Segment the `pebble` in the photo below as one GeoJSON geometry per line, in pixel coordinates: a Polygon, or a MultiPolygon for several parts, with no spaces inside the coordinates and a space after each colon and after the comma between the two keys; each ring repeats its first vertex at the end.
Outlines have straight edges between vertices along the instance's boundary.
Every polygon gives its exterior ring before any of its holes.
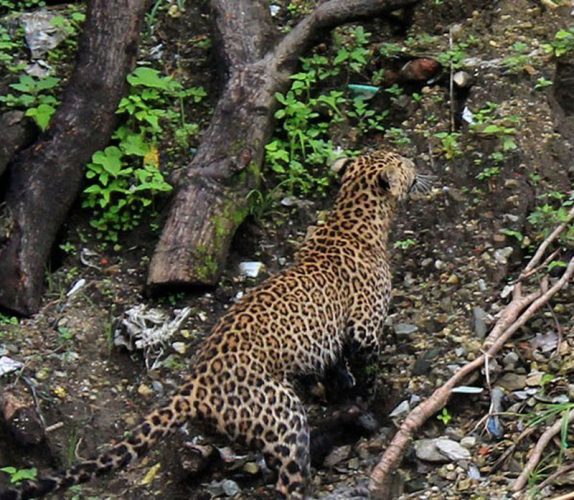
{"type": "Polygon", "coordinates": [[[227,496],[231,497],[236,495],[240,493],[241,492],[241,488],[239,486],[236,482],[232,480],[227,479],[223,481],[222,480],[221,486],[223,493],[227,496]]]}
{"type": "Polygon", "coordinates": [[[477,441],[476,437],[472,436],[466,436],[460,440],[460,445],[463,447],[467,449],[471,449],[472,448],[476,445],[477,441]]]}
{"type": "Polygon", "coordinates": [[[349,458],[351,451],[351,445],[341,446],[337,447],[331,451],[325,459],[323,463],[324,466],[329,468],[334,466],[349,458]]]}
{"type": "Polygon", "coordinates": [[[400,336],[408,336],[418,331],[418,327],[416,325],[405,323],[399,323],[394,326],[395,335],[400,336]]]}
{"type": "Polygon", "coordinates": [[[260,469],[256,462],[246,462],[243,467],[243,471],[251,475],[254,475],[258,473],[260,469]]]}
{"type": "Polygon", "coordinates": [[[472,83],[472,76],[468,73],[464,71],[457,71],[453,76],[453,82],[458,88],[462,88],[462,89],[470,87],[472,83]]]}
{"type": "Polygon", "coordinates": [[[510,372],[504,374],[496,381],[496,385],[501,387],[506,390],[510,392],[517,390],[523,389],[526,385],[526,376],[510,372]]]}
{"type": "Polygon", "coordinates": [[[536,386],[540,386],[544,375],[544,373],[539,371],[534,371],[529,374],[526,378],[526,385],[530,386],[531,387],[536,386]]]}
{"type": "Polygon", "coordinates": [[[519,358],[518,354],[513,351],[509,351],[504,357],[502,361],[505,370],[508,371],[512,371],[516,366],[519,360],[519,358]]]}
{"type": "Polygon", "coordinates": [[[506,265],[508,263],[508,259],[513,252],[513,248],[511,247],[506,247],[495,250],[494,254],[494,258],[496,262],[502,265],[506,265]]]}
{"type": "Polygon", "coordinates": [[[395,407],[389,415],[389,417],[394,418],[406,416],[409,412],[411,408],[408,400],[405,400],[395,407]]]}
{"type": "Polygon", "coordinates": [[[142,383],[143,384],[140,384],[137,390],[138,394],[139,394],[144,397],[149,397],[153,395],[154,393],[153,389],[148,386],[147,385],[142,383]]]}
{"type": "Polygon", "coordinates": [[[187,344],[183,342],[174,342],[172,343],[172,347],[177,353],[181,354],[185,354],[185,353],[187,349],[187,344]]]}
{"type": "Polygon", "coordinates": [[[475,306],[473,309],[473,328],[476,336],[481,339],[485,337],[487,330],[487,323],[488,315],[484,309],[479,306],[475,306]]]}
{"type": "Polygon", "coordinates": [[[468,450],[455,441],[448,439],[441,439],[439,438],[436,442],[436,446],[439,452],[445,456],[451,461],[464,460],[468,460],[472,457],[468,450]]]}

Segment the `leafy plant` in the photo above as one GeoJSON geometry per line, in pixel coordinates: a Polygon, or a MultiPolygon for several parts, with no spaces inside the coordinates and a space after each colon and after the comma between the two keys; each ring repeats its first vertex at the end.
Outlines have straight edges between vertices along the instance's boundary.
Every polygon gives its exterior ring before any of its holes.
{"type": "Polygon", "coordinates": [[[442,151],[446,159],[449,160],[453,159],[457,157],[462,156],[463,152],[459,140],[461,134],[456,132],[439,132],[434,135],[440,140],[442,151]]]}
{"type": "Polygon", "coordinates": [[[512,54],[504,58],[502,62],[505,67],[513,74],[517,74],[523,71],[525,66],[530,62],[530,58],[527,53],[530,49],[526,43],[518,41],[513,44],[511,48],[512,54]]]}
{"type": "Polygon", "coordinates": [[[553,40],[549,43],[543,45],[544,50],[549,53],[557,57],[561,57],[565,55],[574,50],[574,26],[572,26],[567,29],[562,29],[558,31],[555,35],[553,40]]]}
{"type": "Polygon", "coordinates": [[[447,408],[443,408],[440,414],[438,416],[437,414],[437,419],[441,421],[445,426],[449,424],[452,421],[453,417],[449,412],[447,408]]]}
{"type": "MultiPolygon", "coordinates": [[[[543,195],[539,197],[548,201],[536,207],[532,213],[528,216],[528,220],[534,227],[536,231],[536,236],[539,240],[545,238],[557,225],[568,221],[569,215],[569,211],[574,204],[574,191],[568,194],[554,191],[543,195]]],[[[570,224],[567,228],[561,235],[559,241],[566,246],[574,246],[574,225],[570,224]]]]}
{"type": "Polygon", "coordinates": [[[485,168],[475,176],[479,180],[488,180],[500,174],[500,167],[496,166],[490,166],[485,168]]]}
{"type": "Polygon", "coordinates": [[[8,474],[10,478],[10,482],[13,484],[17,484],[25,480],[32,480],[36,479],[37,475],[37,468],[23,469],[19,469],[15,467],[8,466],[0,469],[0,471],[4,472],[8,474]]]}
{"type": "Polygon", "coordinates": [[[27,75],[21,75],[17,83],[10,84],[9,87],[17,91],[19,94],[8,94],[0,97],[0,101],[9,107],[21,108],[26,109],[26,116],[30,116],[42,130],[46,129],[59,101],[53,94],[54,89],[59,85],[60,80],[55,77],[47,77],[40,79],[27,75]]]}
{"type": "Polygon", "coordinates": [[[541,77],[539,78],[538,78],[535,84],[535,90],[542,90],[548,87],[553,85],[553,84],[552,80],[546,79],[545,77],[541,77]]]}
{"type": "Polygon", "coordinates": [[[158,193],[171,191],[171,187],[165,180],[160,170],[159,144],[163,136],[165,127],[169,128],[180,145],[187,146],[190,137],[198,131],[198,125],[187,122],[183,112],[185,99],[189,99],[193,102],[200,102],[207,93],[200,87],[183,88],[182,84],[169,77],[162,76],[156,69],[140,67],[127,77],[131,92],[119,102],[117,113],[124,118],[124,123],[114,133],[115,144],[95,153],[87,167],[86,176],[90,182],[84,191],[83,207],[95,209],[90,224],[99,231],[101,236],[110,241],[117,241],[119,232],[130,230],[139,224],[145,208],[150,206],[158,193]]]}
{"type": "Polygon", "coordinates": [[[405,250],[414,246],[417,244],[417,240],[407,238],[407,239],[395,241],[393,247],[398,249],[405,250]]]}

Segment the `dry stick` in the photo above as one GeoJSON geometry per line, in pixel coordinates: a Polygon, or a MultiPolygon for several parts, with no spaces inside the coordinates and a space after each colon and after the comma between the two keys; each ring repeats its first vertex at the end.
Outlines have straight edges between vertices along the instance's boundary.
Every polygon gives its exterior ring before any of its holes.
{"type": "MultiPolygon", "coordinates": [[[[563,419],[560,418],[542,434],[534,448],[526,465],[519,476],[514,483],[512,487],[512,491],[517,492],[521,491],[526,484],[531,473],[538,464],[545,449],[554,436],[560,432],[563,424],[563,419]]],[[[568,418],[568,425],[574,421],[574,409],[570,411],[568,418]]]]}
{"type": "Polygon", "coordinates": [[[532,270],[539,262],[549,246],[566,228],[573,219],[574,221],[574,207],[572,207],[569,212],[566,220],[562,223],[557,226],[554,230],[540,245],[537,250],[535,254],[527,265],[522,272],[520,276],[524,276],[524,275],[532,270]]]}
{"type": "Polygon", "coordinates": [[[555,497],[554,497],[550,500],[570,500],[574,499],[574,492],[571,492],[569,493],[555,497]]]}
{"type": "MultiPolygon", "coordinates": [[[[472,372],[482,366],[486,356],[492,356],[500,350],[508,339],[521,327],[555,294],[566,285],[574,273],[574,256],[570,261],[564,274],[552,287],[544,292],[535,292],[525,297],[515,296],[502,313],[495,326],[484,343],[485,354],[464,366],[443,385],[434,392],[431,397],[412,410],[404,421],[379,462],[372,471],[369,488],[374,498],[387,499],[390,495],[391,474],[401,462],[403,453],[415,432],[424,424],[429,417],[444,407],[450,397],[452,389],[459,384],[472,372]],[[525,312],[520,313],[529,304],[525,312]]],[[[551,237],[556,238],[557,234],[552,233],[551,237]]],[[[539,260],[540,256],[534,256],[539,260]]]]}
{"type": "Polygon", "coordinates": [[[574,470],[574,463],[570,463],[562,466],[557,470],[549,476],[541,483],[537,487],[538,490],[541,491],[548,485],[550,484],[559,477],[565,474],[574,470]]]}

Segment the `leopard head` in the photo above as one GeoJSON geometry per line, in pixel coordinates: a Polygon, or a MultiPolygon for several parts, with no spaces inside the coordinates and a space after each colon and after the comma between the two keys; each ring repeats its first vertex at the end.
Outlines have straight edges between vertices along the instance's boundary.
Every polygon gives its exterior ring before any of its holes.
{"type": "Polygon", "coordinates": [[[350,192],[355,192],[367,190],[379,194],[393,197],[398,201],[403,201],[412,191],[428,191],[430,187],[430,177],[417,174],[414,162],[395,153],[381,150],[369,153],[353,159],[340,160],[333,165],[333,170],[337,171],[341,178],[341,189],[350,192]]]}

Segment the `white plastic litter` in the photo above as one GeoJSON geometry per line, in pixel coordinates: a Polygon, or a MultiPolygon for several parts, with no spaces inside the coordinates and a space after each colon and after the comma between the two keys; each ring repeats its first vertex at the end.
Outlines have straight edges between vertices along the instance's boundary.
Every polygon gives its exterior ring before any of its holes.
{"type": "Polygon", "coordinates": [[[15,371],[22,368],[23,364],[20,362],[6,356],[2,356],[0,359],[0,377],[4,375],[15,371]]]}
{"type": "Polygon", "coordinates": [[[129,350],[142,350],[147,351],[163,347],[172,337],[191,312],[191,308],[187,307],[180,310],[174,310],[172,319],[166,312],[153,308],[148,308],[146,305],[140,304],[126,311],[118,326],[114,332],[114,345],[119,346],[124,346],[129,350]]]}

